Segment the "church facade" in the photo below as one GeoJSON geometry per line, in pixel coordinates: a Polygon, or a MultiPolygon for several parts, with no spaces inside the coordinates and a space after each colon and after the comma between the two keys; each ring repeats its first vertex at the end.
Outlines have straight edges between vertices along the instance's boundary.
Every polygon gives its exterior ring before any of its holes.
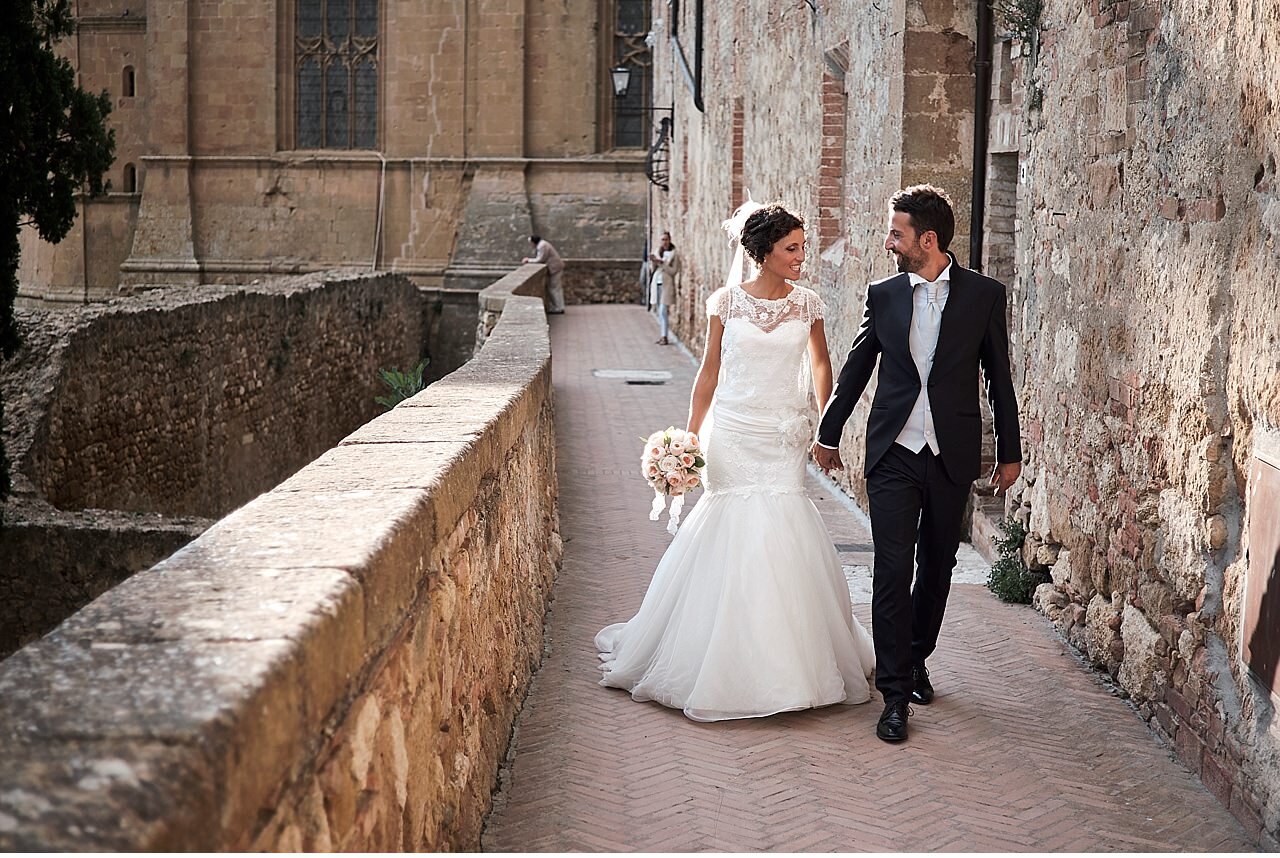
{"type": "Polygon", "coordinates": [[[108,195],[84,202],[72,235],[50,246],[29,231],[22,237],[21,295],[87,301],[157,284],[229,284],[271,275],[350,266],[401,272],[423,286],[475,289],[519,262],[532,232],[552,240],[566,259],[568,290],[631,287],[641,260],[648,184],[642,171],[650,117],[646,111],[648,4],[638,0],[571,0],[555,4],[529,4],[521,0],[292,0],[81,0],[78,32],[63,44],[87,90],[109,92],[118,149],[108,195]],[[628,65],[637,83],[622,100],[612,92],[609,68],[628,65]]]}

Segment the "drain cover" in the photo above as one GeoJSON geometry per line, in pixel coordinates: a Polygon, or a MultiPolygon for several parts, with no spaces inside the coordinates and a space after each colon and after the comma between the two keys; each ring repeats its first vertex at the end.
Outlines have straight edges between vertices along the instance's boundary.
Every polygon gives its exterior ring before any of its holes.
{"type": "Polygon", "coordinates": [[[869,553],[873,551],[873,545],[866,543],[835,543],[836,551],[863,553],[869,553]]]}
{"type": "Polygon", "coordinates": [[[593,369],[593,375],[598,378],[621,380],[629,384],[651,384],[660,385],[672,379],[672,374],[668,371],[633,369],[593,369]]]}

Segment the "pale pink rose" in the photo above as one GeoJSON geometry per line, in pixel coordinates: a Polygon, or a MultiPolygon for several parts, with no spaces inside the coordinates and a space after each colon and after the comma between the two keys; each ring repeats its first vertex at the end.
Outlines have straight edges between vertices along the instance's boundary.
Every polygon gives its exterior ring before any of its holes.
{"type": "Polygon", "coordinates": [[[650,461],[645,468],[645,474],[647,478],[651,480],[659,476],[660,471],[656,463],[650,461]]]}
{"type": "Polygon", "coordinates": [[[660,459],[667,454],[664,446],[660,444],[650,444],[646,450],[645,455],[655,460],[660,459]]]}
{"type": "Polygon", "coordinates": [[[685,440],[686,449],[694,449],[698,448],[699,444],[698,436],[694,433],[687,433],[685,440]]]}
{"type": "Polygon", "coordinates": [[[681,464],[684,468],[690,468],[694,466],[695,458],[690,452],[684,452],[679,457],[681,464]]]}
{"type": "Polygon", "coordinates": [[[669,451],[677,455],[685,451],[686,447],[685,442],[681,439],[673,439],[668,446],[669,451]]]}
{"type": "Polygon", "coordinates": [[[685,480],[685,486],[686,490],[692,489],[698,487],[700,484],[700,477],[696,474],[689,474],[685,480]]]}
{"type": "Polygon", "coordinates": [[[681,467],[679,459],[673,455],[666,455],[658,463],[659,468],[665,473],[669,473],[677,470],[681,467]]]}
{"type": "Polygon", "coordinates": [[[673,488],[677,487],[682,485],[684,480],[684,474],[677,472],[671,472],[666,475],[667,484],[673,488]]]}

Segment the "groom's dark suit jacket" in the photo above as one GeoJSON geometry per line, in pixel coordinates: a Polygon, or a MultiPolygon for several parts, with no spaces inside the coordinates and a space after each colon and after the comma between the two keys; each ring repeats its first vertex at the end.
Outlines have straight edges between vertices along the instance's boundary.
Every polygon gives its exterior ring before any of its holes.
{"type": "MultiPolygon", "coordinates": [[[[941,319],[937,349],[927,388],[941,457],[948,476],[956,483],[971,483],[981,475],[981,427],[977,379],[980,366],[994,417],[997,459],[1001,464],[1022,461],[1015,391],[1011,380],[1006,322],[1006,289],[1000,282],[959,266],[952,257],[950,291],[941,319]]],[[[827,447],[838,447],[842,430],[869,380],[879,357],[878,381],[868,420],[864,476],[868,475],[902,431],[922,386],[909,349],[909,331],[913,313],[912,286],[906,273],[870,284],[863,321],[820,423],[818,441],[827,447]]]]}

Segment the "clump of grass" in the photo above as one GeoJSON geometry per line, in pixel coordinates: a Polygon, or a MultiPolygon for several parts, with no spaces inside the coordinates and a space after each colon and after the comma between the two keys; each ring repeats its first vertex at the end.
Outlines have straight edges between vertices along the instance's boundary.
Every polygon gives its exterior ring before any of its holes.
{"type": "Polygon", "coordinates": [[[381,380],[391,391],[390,395],[375,397],[375,401],[389,411],[403,401],[413,396],[425,388],[423,377],[424,371],[429,362],[429,358],[423,358],[414,368],[405,372],[398,369],[380,369],[378,373],[381,380]]]}

